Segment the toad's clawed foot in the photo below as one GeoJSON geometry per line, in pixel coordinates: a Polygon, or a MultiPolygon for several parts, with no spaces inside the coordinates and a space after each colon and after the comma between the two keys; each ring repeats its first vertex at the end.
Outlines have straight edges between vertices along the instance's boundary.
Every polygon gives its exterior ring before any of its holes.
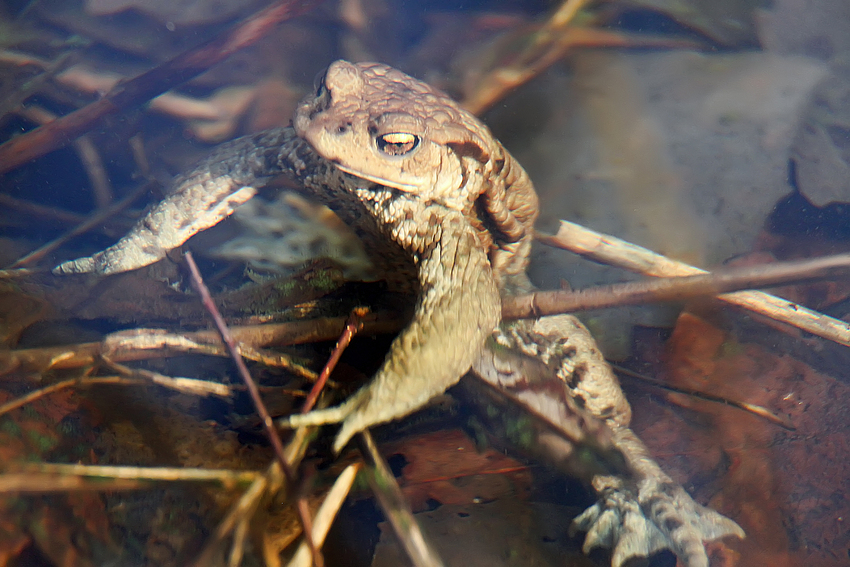
{"type": "MultiPolygon", "coordinates": [[[[351,416],[355,409],[351,403],[346,403],[339,406],[318,410],[314,410],[304,414],[294,414],[284,418],[277,420],[277,426],[284,428],[295,428],[305,426],[317,426],[326,425],[344,422],[351,416]]],[[[344,445],[356,431],[348,432],[343,436],[339,437],[335,446],[335,451],[338,453],[344,445]]]]}
{"type": "Polygon", "coordinates": [[[744,538],[744,531],[733,521],[697,503],[679,486],[671,483],[643,482],[638,490],[638,496],[618,479],[607,477],[596,481],[603,481],[607,486],[597,486],[601,499],[576,518],[570,529],[571,533],[587,531],[583,548],[586,553],[597,547],[613,549],[612,567],[619,567],[627,560],[637,557],[647,557],[663,549],[671,549],[679,559],[679,564],[688,567],[708,567],[709,563],[703,543],[729,535],[744,538]]]}
{"type": "Polygon", "coordinates": [[[333,424],[341,422],[351,413],[351,409],[344,405],[320,410],[315,410],[305,414],[294,414],[278,420],[278,425],[282,427],[293,428],[304,426],[316,426],[333,424]]]}

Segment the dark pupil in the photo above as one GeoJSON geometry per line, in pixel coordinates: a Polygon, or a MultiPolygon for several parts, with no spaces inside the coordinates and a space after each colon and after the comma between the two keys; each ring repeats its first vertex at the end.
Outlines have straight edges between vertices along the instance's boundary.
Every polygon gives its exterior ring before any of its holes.
{"type": "Polygon", "coordinates": [[[321,97],[326,93],[325,78],[328,70],[324,70],[319,73],[315,76],[313,84],[317,99],[321,97]]]}
{"type": "Polygon", "coordinates": [[[406,154],[413,150],[419,144],[419,137],[411,135],[407,137],[400,137],[393,134],[379,136],[377,139],[377,147],[384,153],[391,156],[398,156],[406,154]],[[402,141],[396,141],[398,139],[402,141]]]}

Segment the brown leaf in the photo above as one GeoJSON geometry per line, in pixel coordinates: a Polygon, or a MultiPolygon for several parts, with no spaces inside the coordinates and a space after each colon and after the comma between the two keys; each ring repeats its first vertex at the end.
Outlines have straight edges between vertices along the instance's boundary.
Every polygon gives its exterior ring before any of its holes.
{"type": "Polygon", "coordinates": [[[530,474],[523,464],[491,448],[479,453],[471,439],[459,430],[435,432],[382,445],[381,449],[384,456],[403,455],[407,462],[403,469],[400,484],[414,511],[428,510],[427,500],[432,499],[444,504],[468,504],[477,500],[493,500],[509,494],[523,493],[530,487],[530,474]]]}
{"type": "Polygon", "coordinates": [[[827,567],[846,565],[846,556],[834,551],[850,549],[850,536],[841,519],[850,516],[850,503],[840,495],[850,492],[850,464],[845,457],[850,451],[850,421],[845,401],[850,398],[850,385],[819,373],[791,356],[774,354],[757,345],[739,343],[725,333],[693,315],[683,315],[668,343],[667,363],[668,379],[676,385],[700,389],[708,393],[760,405],[790,419],[797,429],[791,433],[753,415],[721,404],[689,399],[684,405],[693,412],[647,404],[635,406],[635,429],[655,452],[664,469],[678,481],[696,486],[695,497],[737,520],[747,532],[746,540],[730,544],[739,557],[738,565],[757,566],[815,565],[827,567]]]}

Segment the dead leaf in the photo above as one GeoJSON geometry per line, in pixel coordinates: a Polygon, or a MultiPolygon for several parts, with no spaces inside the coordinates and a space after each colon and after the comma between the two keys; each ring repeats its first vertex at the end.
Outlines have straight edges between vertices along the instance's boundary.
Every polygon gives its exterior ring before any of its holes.
{"type": "Polygon", "coordinates": [[[399,484],[415,512],[429,509],[428,500],[432,499],[444,504],[469,504],[476,501],[487,501],[511,494],[523,494],[529,489],[531,480],[530,473],[525,465],[493,449],[489,449],[479,452],[471,439],[458,429],[436,432],[381,445],[381,451],[385,456],[402,455],[406,461],[399,484]]]}

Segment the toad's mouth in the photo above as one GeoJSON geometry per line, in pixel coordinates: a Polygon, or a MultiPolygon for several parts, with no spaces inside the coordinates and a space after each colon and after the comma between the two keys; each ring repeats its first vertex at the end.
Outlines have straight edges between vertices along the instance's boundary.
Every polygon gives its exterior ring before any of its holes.
{"type": "Polygon", "coordinates": [[[335,166],[342,171],[353,176],[367,180],[380,185],[396,189],[404,192],[413,193],[417,191],[418,185],[404,183],[394,180],[388,179],[375,175],[335,162],[335,166]]]}

